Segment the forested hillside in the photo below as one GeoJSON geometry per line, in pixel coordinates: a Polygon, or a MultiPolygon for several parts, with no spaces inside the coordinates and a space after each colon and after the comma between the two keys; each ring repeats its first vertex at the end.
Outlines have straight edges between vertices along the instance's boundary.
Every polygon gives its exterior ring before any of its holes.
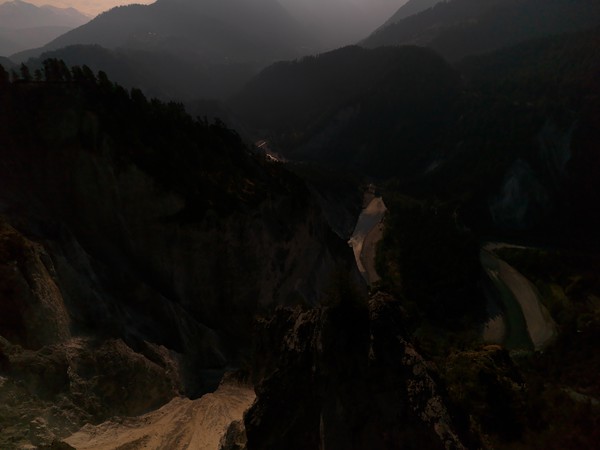
{"type": "Polygon", "coordinates": [[[1,300],[0,305],[0,396],[12,406],[0,408],[1,446],[7,448],[26,439],[47,443],[52,436],[63,437],[89,422],[96,423],[117,414],[134,415],[156,408],[182,393],[193,398],[215,388],[228,364],[239,364],[249,353],[253,314],[284,304],[312,304],[319,301],[337,269],[353,273],[351,250],[331,230],[302,180],[252,154],[238,136],[221,122],[210,123],[190,118],[180,104],[148,100],[139,89],[130,92],[112,83],[102,71],[96,76],[88,67],[68,67],[59,60],[47,60],[39,72],[22,65],[18,79],[10,81],[6,70],[0,70],[0,229],[1,300]],[[48,419],[28,438],[29,422],[42,414],[48,419]],[[126,381],[127,396],[120,394],[126,381]]]}

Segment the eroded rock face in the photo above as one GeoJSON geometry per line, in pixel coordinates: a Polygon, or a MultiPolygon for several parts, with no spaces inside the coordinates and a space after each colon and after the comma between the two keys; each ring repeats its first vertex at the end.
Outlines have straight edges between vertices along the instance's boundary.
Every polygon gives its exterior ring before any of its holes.
{"type": "Polygon", "coordinates": [[[11,406],[0,414],[1,435],[8,447],[31,443],[48,444],[87,421],[98,423],[113,415],[141,414],[180,394],[195,398],[215,389],[228,365],[236,366],[250,352],[253,315],[282,304],[317,304],[334,271],[356,272],[350,249],[331,230],[303,181],[277,165],[270,165],[251,154],[237,135],[221,124],[196,123],[176,106],[147,102],[140,93],[130,95],[107,82],[16,85],[0,92],[0,204],[0,355],[1,396],[8,398],[11,406]]]}
{"type": "MultiPolygon", "coordinates": [[[[181,372],[186,393],[194,397],[214,388],[225,365],[250,351],[249,336],[254,313],[279,304],[318,303],[322,291],[339,265],[350,271],[354,266],[349,248],[332,231],[301,180],[279,168],[264,167],[244,154],[240,179],[224,180],[219,194],[211,184],[202,197],[202,168],[181,167],[181,178],[189,178],[193,196],[171,189],[155,175],[120,157],[111,146],[110,139],[96,130],[93,150],[71,145],[29,148],[20,152],[7,146],[0,151],[1,167],[0,211],[25,240],[26,251],[10,284],[15,302],[4,301],[7,319],[1,334],[13,342],[36,347],[83,333],[121,338],[138,352],[146,340],[181,354],[181,372]],[[36,325],[43,316],[43,326],[36,325]]],[[[91,113],[80,122],[65,116],[60,141],[74,139],[95,123],[91,113]]],[[[15,258],[7,253],[0,263],[8,273],[15,258]]]]}
{"type": "Polygon", "coordinates": [[[44,345],[60,342],[70,337],[70,318],[55,279],[56,274],[53,262],[43,246],[28,239],[16,230],[0,217],[0,335],[28,348],[39,348],[44,345]]]}
{"type": "Polygon", "coordinates": [[[77,429],[87,422],[93,422],[117,415],[135,415],[160,406],[175,396],[181,390],[177,375],[168,369],[177,365],[166,354],[163,360],[151,361],[143,355],[134,351],[119,339],[100,340],[96,339],[72,338],[59,343],[45,346],[37,350],[29,350],[1,339],[0,350],[9,362],[2,370],[2,382],[0,386],[0,428],[0,447],[7,448],[27,443],[38,445],[47,445],[77,429]]]}
{"type": "MultiPolygon", "coordinates": [[[[209,328],[216,329],[234,339],[247,335],[254,311],[275,304],[317,301],[333,270],[340,263],[352,267],[351,255],[344,242],[330,230],[318,207],[300,181],[289,175],[290,181],[279,182],[277,176],[270,180],[273,191],[265,198],[253,199],[254,204],[214,205],[190,205],[183,196],[168,190],[134,165],[122,165],[104,154],[64,150],[50,155],[28,155],[30,159],[45,160],[46,168],[24,168],[25,161],[10,161],[11,170],[6,175],[7,187],[0,192],[0,199],[19,212],[27,232],[36,234],[43,240],[56,240],[67,263],[77,258],[74,270],[80,270],[79,261],[93,268],[87,275],[103,288],[107,281],[121,291],[128,288],[132,295],[123,295],[119,303],[146,312],[148,305],[143,305],[150,294],[163,297],[209,328]]],[[[89,291],[78,279],[80,274],[74,274],[69,282],[89,291]]],[[[62,286],[66,296],[72,295],[70,286],[62,286]]],[[[248,178],[248,190],[256,182],[248,178]]]]}
{"type": "Polygon", "coordinates": [[[380,294],[370,300],[368,306],[341,304],[336,306],[306,311],[282,309],[260,324],[255,377],[257,400],[245,417],[249,449],[362,449],[433,448],[460,449],[464,447],[454,430],[452,421],[428,364],[405,338],[401,308],[398,302],[386,295],[380,294]]]}

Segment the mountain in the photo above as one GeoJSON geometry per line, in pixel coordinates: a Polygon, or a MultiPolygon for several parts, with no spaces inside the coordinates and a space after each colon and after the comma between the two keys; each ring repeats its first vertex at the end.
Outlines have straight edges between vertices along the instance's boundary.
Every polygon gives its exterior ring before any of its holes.
{"type": "MultiPolygon", "coordinates": [[[[0,71],[0,448],[170,448],[329,450],[596,448],[598,442],[600,342],[600,179],[600,28],[531,40],[451,64],[432,49],[410,46],[367,49],[354,46],[267,67],[221,110],[234,115],[259,142],[252,148],[222,122],[190,117],[180,104],[148,100],[139,89],[126,90],[86,67],[73,67],[53,58],[12,80],[0,71]],[[366,291],[343,235],[366,218],[372,227],[360,253],[379,277],[366,291]]],[[[92,51],[118,66],[119,49],[71,47],[69,51],[92,51]]],[[[197,102],[196,107],[220,109],[213,102],[197,102]]]]}
{"type": "Polygon", "coordinates": [[[380,178],[397,178],[412,195],[431,195],[444,198],[469,198],[470,226],[519,231],[536,230],[558,239],[584,236],[595,243],[589,224],[598,223],[599,211],[588,206],[591,200],[584,186],[594,186],[593,193],[600,189],[589,177],[597,163],[590,147],[596,118],[594,96],[598,88],[594,80],[598,70],[598,30],[533,41],[451,66],[431,50],[414,47],[383,47],[370,50],[351,47],[294,62],[278,63],[266,69],[232,100],[231,107],[258,137],[268,139],[274,148],[288,158],[314,161],[380,178]],[[559,233],[560,226],[581,230],[577,233],[559,233]]]}
{"type": "Polygon", "coordinates": [[[387,26],[398,22],[408,17],[416,14],[431,8],[437,4],[441,2],[447,0],[409,0],[396,11],[384,24],[382,28],[387,26]]]}
{"type": "Polygon", "coordinates": [[[329,50],[356,43],[374,30],[397,8],[401,0],[329,0],[325,1],[311,0],[298,1],[294,0],[278,0],[284,6],[297,21],[303,24],[318,41],[322,50],[329,50]]]}
{"type": "Polygon", "coordinates": [[[431,140],[446,121],[454,98],[458,95],[460,84],[458,74],[440,57],[431,50],[414,47],[365,49],[353,46],[292,62],[280,62],[266,69],[248,84],[245,89],[232,99],[231,107],[255,132],[258,137],[268,138],[288,158],[323,162],[375,176],[388,176],[422,170],[433,148],[431,140]]]}
{"type": "Polygon", "coordinates": [[[69,31],[71,27],[53,26],[39,27],[23,29],[0,29],[0,54],[11,55],[32,48],[37,48],[51,41],[57,37],[69,31]]]}
{"type": "Polygon", "coordinates": [[[0,57],[0,65],[2,65],[6,70],[10,69],[14,67],[14,63],[9,59],[4,57],[0,57]]]}
{"type": "Polygon", "coordinates": [[[238,90],[259,69],[253,64],[218,64],[207,66],[199,62],[194,62],[163,51],[151,51],[120,48],[111,50],[95,45],[75,45],[44,53],[38,58],[29,59],[26,64],[33,69],[42,67],[45,59],[59,59],[65,61],[69,66],[78,65],[88,65],[94,72],[103,71],[108,73],[114,81],[128,88],[140,88],[147,96],[168,100],[185,100],[201,98],[225,98],[238,90]]]}
{"type": "MultiPolygon", "coordinates": [[[[271,109],[269,118],[257,108],[245,118],[259,124],[263,134],[298,158],[317,158],[337,167],[346,167],[359,149],[373,159],[351,165],[354,170],[376,176],[386,204],[385,234],[377,249],[377,270],[383,277],[375,289],[396,294],[409,321],[401,321],[388,299],[381,311],[371,299],[368,313],[350,301],[341,305],[333,322],[341,327],[328,331],[328,321],[334,310],[305,312],[281,311],[272,319],[263,321],[257,368],[257,400],[245,416],[248,448],[316,448],[320,442],[332,448],[399,448],[400,431],[397,427],[408,423],[412,434],[421,429],[398,405],[411,403],[411,391],[399,393],[408,379],[394,375],[393,367],[409,376],[428,372],[404,366],[420,353],[433,356],[448,397],[441,396],[432,410],[442,412],[447,404],[453,421],[433,428],[454,431],[465,448],[581,448],[593,448],[597,441],[598,410],[588,406],[599,397],[597,343],[600,327],[597,303],[588,300],[600,292],[600,242],[597,231],[600,224],[599,185],[600,161],[597,143],[600,139],[600,29],[537,39],[484,55],[467,58],[452,66],[460,80],[458,91],[435,111],[426,100],[417,102],[428,116],[443,115],[440,126],[406,127],[400,135],[377,111],[402,123],[402,105],[412,107],[410,94],[423,97],[441,71],[424,72],[424,61],[398,57],[418,75],[415,80],[399,77],[399,70],[384,70],[351,49],[343,56],[357,61],[355,68],[336,52],[302,62],[279,64],[264,71],[248,88],[265,95],[267,79],[278,98],[265,96],[265,109],[271,109]],[[558,333],[543,352],[509,351],[498,345],[483,345],[480,332],[484,317],[507,317],[506,309],[486,312],[486,291],[494,288],[481,277],[482,242],[518,242],[517,247],[498,243],[498,254],[528,273],[520,285],[539,292],[540,304],[557,324],[558,333]],[[355,92],[367,92],[374,103],[344,95],[347,84],[359,79],[357,67],[374,73],[370,89],[356,88],[355,92]],[[423,157],[423,171],[406,170],[408,157],[398,164],[393,153],[384,151],[385,136],[393,137],[388,148],[398,153],[408,150],[417,158],[423,157]],[[428,138],[411,148],[406,142],[413,131],[428,138]],[[464,430],[479,430],[482,441],[465,439],[464,430]],[[544,424],[522,411],[544,410],[544,424]],[[404,327],[412,328],[413,350],[408,339],[401,343],[404,327]],[[282,398],[305,407],[293,409],[279,407],[282,398]],[[311,128],[309,111],[317,122],[322,116],[327,125],[311,128]],[[315,142],[309,155],[297,152],[306,142],[315,142]],[[332,107],[337,113],[326,112],[333,98],[348,98],[332,107]],[[400,346],[387,352],[384,337],[400,346]],[[378,320],[393,320],[394,326],[379,328],[378,320]],[[375,385],[371,384],[370,370],[378,370],[375,385]],[[403,86],[395,98],[393,80],[403,86]],[[361,140],[368,128],[375,132],[361,140]],[[389,96],[378,95],[378,86],[389,96]]],[[[437,448],[434,443],[419,435],[413,448],[437,448]]],[[[434,385],[410,380],[409,386],[430,386],[435,393],[434,385]]],[[[446,439],[447,448],[462,448],[460,443],[446,439]]],[[[507,269],[498,267],[492,274],[497,276],[507,269]]],[[[423,406],[431,401],[419,396],[423,406]]]]}
{"type": "Polygon", "coordinates": [[[1,32],[0,35],[0,55],[9,55],[13,53],[15,49],[16,49],[20,48],[18,44],[10,39],[1,35],[1,32]]]}
{"type": "Polygon", "coordinates": [[[224,1],[210,0],[160,0],[150,5],[133,5],[114,8],[98,16],[87,24],[56,39],[39,51],[54,50],[71,45],[99,45],[108,49],[123,48],[171,53],[181,58],[206,63],[268,62],[278,59],[295,57],[307,52],[311,48],[312,40],[279,4],[276,0],[228,0],[224,1]]]}
{"type": "MultiPolygon", "coordinates": [[[[239,89],[261,69],[275,60],[293,58],[315,50],[314,39],[274,0],[201,0],[161,0],[150,5],[133,5],[114,8],[98,16],[90,22],[63,35],[42,48],[13,55],[11,59],[18,62],[24,62],[42,55],[64,59],[71,64],[84,65],[107,72],[119,82],[128,87],[141,87],[149,94],[162,98],[188,101],[200,98],[223,99],[239,89]]],[[[27,64],[36,65],[35,60],[27,64]]]]}
{"type": "Polygon", "coordinates": [[[429,47],[441,53],[445,58],[455,61],[467,55],[479,54],[530,39],[564,32],[568,32],[592,28],[600,24],[600,4],[592,0],[487,0],[480,1],[470,0],[452,0],[447,2],[442,2],[430,9],[379,29],[365,40],[361,44],[370,48],[385,45],[415,44],[429,47]]]}
{"type": "Polygon", "coordinates": [[[0,407],[0,446],[6,449],[23,442],[49,443],[89,423],[98,423],[117,415],[139,415],[183,394],[194,398],[215,388],[227,366],[239,366],[249,357],[254,314],[267,312],[279,305],[308,305],[320,303],[336,271],[359,279],[350,247],[332,231],[304,182],[277,164],[269,163],[246,147],[237,135],[221,122],[194,121],[179,104],[148,101],[139,90],[127,91],[85,67],[69,69],[58,60],[47,60],[43,72],[46,81],[9,83],[2,77],[0,93],[0,281],[2,300],[0,304],[0,398],[10,401],[11,408],[0,407]],[[43,415],[45,419],[30,432],[30,422],[43,415]]]}
{"type": "Polygon", "coordinates": [[[21,0],[12,0],[7,2],[0,4],[0,28],[19,29],[24,29],[42,27],[58,27],[75,28],[89,21],[90,18],[73,8],[59,8],[47,5],[39,7],[21,0]]]}
{"type": "Polygon", "coordinates": [[[0,38],[5,42],[0,47],[0,54],[9,55],[27,49],[41,47],[64,33],[89,21],[89,17],[72,8],[58,8],[47,5],[40,7],[18,0],[13,0],[0,5],[0,38]],[[11,41],[10,45],[5,41],[11,41]]]}

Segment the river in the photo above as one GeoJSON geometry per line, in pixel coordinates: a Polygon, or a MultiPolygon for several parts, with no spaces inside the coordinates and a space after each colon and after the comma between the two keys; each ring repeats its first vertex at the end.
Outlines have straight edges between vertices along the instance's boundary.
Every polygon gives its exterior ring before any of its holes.
{"type": "Polygon", "coordinates": [[[501,307],[497,312],[490,314],[490,319],[484,328],[483,338],[488,342],[504,344],[508,349],[518,349],[541,350],[555,337],[557,332],[556,325],[545,306],[541,302],[538,291],[531,282],[514,268],[496,256],[492,251],[502,244],[486,244],[481,250],[480,257],[481,263],[491,283],[487,290],[488,300],[493,309],[494,302],[501,307]]]}
{"type": "Polygon", "coordinates": [[[364,207],[358,219],[354,230],[348,243],[352,247],[358,269],[369,286],[380,280],[376,270],[376,251],[377,245],[382,238],[384,229],[383,220],[386,214],[387,208],[382,198],[374,195],[375,190],[374,186],[370,186],[365,195],[364,207]]]}

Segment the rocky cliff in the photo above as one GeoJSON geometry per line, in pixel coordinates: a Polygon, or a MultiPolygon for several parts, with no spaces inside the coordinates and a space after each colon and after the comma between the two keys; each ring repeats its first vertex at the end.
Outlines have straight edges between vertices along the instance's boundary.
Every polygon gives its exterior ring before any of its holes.
{"type": "Polygon", "coordinates": [[[245,416],[248,449],[393,449],[402,448],[461,449],[465,447],[458,436],[432,367],[410,343],[404,329],[405,318],[399,302],[387,294],[377,294],[366,304],[346,295],[327,307],[309,310],[281,309],[257,326],[258,346],[254,372],[257,400],[245,416]]]}
{"type": "Polygon", "coordinates": [[[213,124],[192,121],[178,106],[148,102],[140,92],[128,93],[104,79],[68,80],[57,64],[58,79],[53,83],[15,83],[0,90],[0,217],[0,278],[1,394],[10,406],[0,413],[0,427],[13,430],[2,434],[1,446],[28,442],[35,419],[41,418],[38,443],[47,442],[89,421],[99,421],[116,414],[139,414],[164,403],[177,394],[197,396],[214,388],[227,365],[238,365],[250,349],[249,338],[253,315],[279,304],[316,304],[335,269],[353,270],[351,250],[330,229],[302,181],[281,168],[252,157],[238,137],[221,123],[213,124]]]}

